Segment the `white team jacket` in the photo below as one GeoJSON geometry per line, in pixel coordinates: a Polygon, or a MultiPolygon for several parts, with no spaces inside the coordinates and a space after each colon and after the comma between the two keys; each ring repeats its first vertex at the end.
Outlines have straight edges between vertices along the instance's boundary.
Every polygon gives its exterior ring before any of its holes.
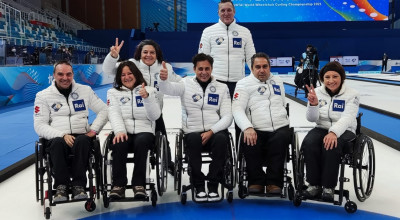
{"type": "MultiPolygon", "coordinates": [[[[155,87],[159,91],[158,84],[160,80],[159,75],[160,71],[163,66],[156,61],[152,66],[148,66],[140,60],[138,61],[132,58],[128,61],[132,61],[138,68],[142,73],[145,80],[148,86],[155,87]]],[[[120,63],[117,62],[119,58],[113,58],[110,53],[106,57],[103,63],[103,72],[107,74],[113,75],[115,76],[117,68],[120,63]]],[[[173,82],[177,82],[181,80],[181,77],[174,72],[172,66],[168,63],[166,64],[168,71],[168,80],[173,82]]],[[[163,95],[160,91],[157,94],[158,100],[162,110],[163,104],[163,95]]]]}
{"type": "Polygon", "coordinates": [[[231,125],[233,118],[231,112],[231,102],[228,87],[224,84],[216,81],[216,79],[212,77],[211,81],[208,85],[205,92],[195,78],[187,77],[178,82],[160,81],[159,85],[162,92],[169,95],[181,97],[182,113],[182,126],[185,133],[198,132],[204,132],[211,129],[214,133],[227,129],[231,125]]]}
{"type": "Polygon", "coordinates": [[[213,76],[218,80],[232,82],[236,82],[245,77],[245,61],[250,69],[251,65],[251,58],[255,53],[255,48],[250,31],[246,28],[237,24],[235,19],[229,26],[226,26],[220,19],[219,22],[211,26],[204,29],[199,46],[198,52],[207,54],[213,57],[214,61],[213,68],[213,76]]]}
{"type": "Polygon", "coordinates": [[[346,86],[344,83],[339,93],[332,97],[326,92],[326,87],[323,85],[315,89],[316,94],[319,101],[318,106],[311,106],[308,102],[306,117],[308,121],[312,122],[316,122],[317,126],[318,127],[326,129],[330,132],[334,132],[338,138],[347,130],[352,131],[354,134],[356,131],[357,123],[356,119],[359,108],[359,95],[357,91],[353,89],[346,86]]]}
{"type": "Polygon", "coordinates": [[[250,127],[262,131],[274,131],[289,124],[287,113],[285,106],[285,91],[282,80],[277,76],[271,74],[269,78],[265,83],[259,80],[252,74],[239,81],[236,86],[232,104],[232,110],[235,121],[242,131],[250,127]]]}
{"type": "Polygon", "coordinates": [[[66,134],[83,134],[93,130],[99,133],[102,128],[107,122],[107,107],[105,104],[95,93],[89,86],[79,84],[74,81],[72,83],[72,89],[68,99],[68,103],[64,95],[59,92],[55,85],[55,81],[53,80],[52,85],[36,94],[34,106],[34,129],[39,136],[49,140],[56,137],[62,137],[66,134]],[[98,114],[91,126],[88,124],[89,108],[98,114]]]}
{"type": "Polygon", "coordinates": [[[138,134],[136,133],[146,132],[155,133],[155,122],[160,116],[161,112],[157,97],[157,92],[155,88],[147,86],[145,87],[149,95],[146,99],[143,98],[138,94],[141,84],[132,90],[131,90],[123,86],[121,91],[114,88],[110,89],[107,93],[108,115],[112,128],[115,134],[121,133],[138,134]]]}

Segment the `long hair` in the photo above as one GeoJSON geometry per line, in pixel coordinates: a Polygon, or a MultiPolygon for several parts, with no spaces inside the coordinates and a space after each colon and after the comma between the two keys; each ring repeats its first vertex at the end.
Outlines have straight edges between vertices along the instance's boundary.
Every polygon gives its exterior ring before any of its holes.
{"type": "Polygon", "coordinates": [[[156,58],[158,63],[161,64],[164,59],[163,60],[163,55],[160,47],[158,43],[157,44],[154,40],[148,39],[146,39],[142,41],[137,45],[134,55],[134,59],[138,61],[141,59],[141,54],[144,46],[146,45],[150,45],[154,47],[156,54],[156,58]]]}
{"type": "Polygon", "coordinates": [[[147,85],[146,81],[145,81],[142,73],[141,72],[132,61],[125,61],[121,62],[117,69],[116,75],[114,80],[113,87],[117,89],[117,90],[121,90],[121,88],[123,85],[121,78],[123,68],[127,66],[133,74],[136,80],[136,81],[134,84],[134,88],[143,83],[145,83],[145,85],[147,85]]]}

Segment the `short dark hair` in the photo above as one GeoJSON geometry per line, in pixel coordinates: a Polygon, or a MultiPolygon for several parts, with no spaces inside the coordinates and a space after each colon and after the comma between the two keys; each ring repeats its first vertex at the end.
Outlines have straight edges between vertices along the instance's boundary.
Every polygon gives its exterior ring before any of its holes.
{"type": "Polygon", "coordinates": [[[233,2],[230,0],[220,0],[220,2],[218,4],[218,10],[219,8],[221,3],[228,3],[228,2],[232,4],[234,10],[235,8],[233,2]]]}
{"type": "Polygon", "coordinates": [[[63,59],[58,61],[54,64],[53,74],[55,74],[56,68],[58,65],[64,64],[70,66],[72,70],[72,74],[73,73],[73,69],[72,64],[67,60],[63,59]]]}
{"type": "Polygon", "coordinates": [[[192,59],[192,62],[194,66],[195,69],[196,67],[198,62],[203,61],[208,61],[211,65],[212,68],[213,66],[213,62],[214,62],[213,58],[209,55],[207,55],[203,53],[198,53],[200,54],[196,54],[192,59]]]}
{"type": "Polygon", "coordinates": [[[121,78],[123,68],[126,66],[131,70],[136,80],[135,85],[134,83],[134,88],[143,83],[145,83],[145,85],[147,85],[146,81],[145,81],[142,73],[141,72],[132,61],[124,61],[120,63],[117,69],[116,75],[114,80],[113,87],[117,89],[117,90],[121,90],[122,85],[123,86],[121,78]]]}
{"type": "Polygon", "coordinates": [[[252,56],[251,59],[251,66],[250,68],[251,70],[254,64],[255,59],[258,58],[265,58],[268,62],[269,67],[270,65],[270,61],[269,57],[266,53],[262,52],[258,52],[252,56]]]}
{"type": "Polygon", "coordinates": [[[134,55],[134,59],[138,61],[141,59],[141,53],[145,45],[150,45],[154,47],[156,54],[157,61],[160,65],[161,64],[163,60],[164,62],[163,54],[160,47],[158,43],[157,44],[154,40],[148,39],[146,39],[142,41],[137,45],[134,55]]]}
{"type": "Polygon", "coordinates": [[[323,78],[326,72],[330,71],[334,71],[338,73],[341,77],[341,83],[342,85],[346,77],[345,71],[343,67],[340,63],[336,61],[333,61],[328,63],[320,70],[319,77],[320,79],[323,83],[323,78]]]}

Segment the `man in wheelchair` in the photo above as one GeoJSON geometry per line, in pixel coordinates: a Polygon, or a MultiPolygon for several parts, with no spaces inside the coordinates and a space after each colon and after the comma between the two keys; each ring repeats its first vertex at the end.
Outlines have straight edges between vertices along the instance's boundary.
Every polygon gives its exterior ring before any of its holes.
{"type": "Polygon", "coordinates": [[[229,134],[227,129],[231,125],[233,118],[231,112],[231,102],[228,88],[225,84],[218,82],[215,78],[211,76],[213,66],[213,58],[205,54],[201,53],[194,56],[192,60],[196,77],[187,77],[176,83],[167,81],[168,75],[165,70],[161,69],[159,86],[162,93],[169,95],[180,96],[182,105],[182,116],[183,130],[185,134],[184,140],[187,147],[187,153],[192,173],[191,181],[194,186],[196,201],[215,201],[219,199],[218,188],[222,176],[225,158],[227,151],[226,147],[229,143],[229,134]],[[201,151],[210,151],[212,160],[209,167],[208,180],[208,195],[206,194],[205,185],[205,175],[201,172],[202,162],[201,151]]]}
{"type": "Polygon", "coordinates": [[[302,143],[301,149],[304,154],[304,158],[306,165],[306,178],[309,184],[306,190],[303,191],[303,195],[309,199],[321,198],[323,201],[332,202],[334,199],[334,193],[337,183],[341,158],[344,146],[347,142],[356,138],[355,132],[357,125],[356,119],[359,108],[359,95],[357,91],[348,87],[344,84],[345,78],[345,71],[339,63],[334,61],[327,64],[320,71],[319,77],[323,84],[321,87],[314,89],[314,87],[306,85],[308,92],[308,103],[306,116],[308,121],[312,122],[316,122],[317,125],[307,134],[302,143]]]}
{"type": "Polygon", "coordinates": [[[98,97],[92,89],[88,86],[75,83],[73,69],[71,65],[68,61],[63,60],[57,62],[54,66],[53,75],[54,79],[51,85],[43,91],[37,93],[34,105],[34,128],[37,134],[47,140],[46,151],[50,154],[50,158],[54,173],[54,186],[57,190],[53,201],[57,202],[68,201],[69,186],[72,186],[72,199],[84,199],[88,197],[85,191],[86,181],[86,172],[89,159],[89,151],[92,144],[92,138],[100,131],[107,121],[107,107],[103,101],[98,97]],[[88,123],[89,108],[98,114],[90,127],[88,123]],[[67,159],[70,154],[74,155],[71,165],[71,170],[68,169],[68,163],[67,159]],[[72,182],[70,178],[72,175],[72,182]]]}
{"type": "Polygon", "coordinates": [[[248,192],[254,194],[264,194],[265,192],[270,195],[275,194],[280,195],[282,191],[284,176],[284,167],[286,152],[291,139],[291,133],[289,129],[289,123],[285,106],[285,92],[282,80],[277,76],[270,74],[270,62],[267,54],[258,52],[251,59],[251,67],[252,73],[237,83],[232,105],[233,116],[236,122],[241,129],[244,143],[243,150],[246,161],[248,177],[248,192]],[[263,172],[263,164],[267,163],[267,172],[263,172]]]}

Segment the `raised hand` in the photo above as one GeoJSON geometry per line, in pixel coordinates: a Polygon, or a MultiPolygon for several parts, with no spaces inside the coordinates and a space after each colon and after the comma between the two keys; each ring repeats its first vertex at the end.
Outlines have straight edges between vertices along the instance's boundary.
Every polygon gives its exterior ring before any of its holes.
{"type": "Polygon", "coordinates": [[[168,70],[166,66],[166,64],[163,60],[162,63],[162,69],[160,71],[160,79],[163,80],[163,81],[168,79],[168,70]]]}
{"type": "Polygon", "coordinates": [[[312,84],[311,87],[306,84],[305,86],[309,93],[308,94],[307,98],[311,106],[317,106],[318,104],[318,98],[315,92],[315,90],[312,84]]]}
{"type": "Polygon", "coordinates": [[[110,47],[110,51],[111,55],[113,58],[117,58],[119,54],[120,50],[122,47],[124,43],[124,41],[121,41],[120,45],[118,42],[118,38],[116,38],[115,43],[115,45],[110,47]]]}
{"type": "Polygon", "coordinates": [[[143,98],[147,98],[149,95],[145,88],[145,84],[143,83],[142,82],[142,86],[139,91],[139,95],[143,98]]]}

